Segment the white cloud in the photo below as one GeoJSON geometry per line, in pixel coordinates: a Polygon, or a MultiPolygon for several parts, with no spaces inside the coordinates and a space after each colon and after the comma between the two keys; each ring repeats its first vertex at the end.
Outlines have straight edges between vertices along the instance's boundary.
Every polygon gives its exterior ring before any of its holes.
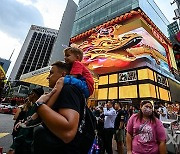
{"type": "Polygon", "coordinates": [[[66,3],[67,5],[67,0],[53,0],[53,2],[52,3],[47,0],[42,0],[44,1],[40,0],[42,1],[38,1],[35,5],[43,15],[45,26],[49,27],[47,28],[59,29],[60,24],[63,13],[65,9],[66,3]]]}
{"type": "Polygon", "coordinates": [[[35,24],[44,25],[43,18],[41,14],[37,8],[32,5],[26,5],[22,3],[12,0],[1,0],[0,11],[1,9],[0,18],[0,30],[8,34],[8,35],[17,39],[24,39],[24,37],[29,29],[31,25],[31,24],[35,24]]]}
{"type": "Polygon", "coordinates": [[[36,0],[32,0],[27,3],[22,3],[22,0],[17,1],[13,0],[1,0],[0,9],[1,10],[0,17],[0,43],[1,41],[0,48],[1,53],[0,57],[2,58],[9,59],[10,56],[14,48],[16,50],[15,51],[12,57],[12,61],[9,69],[7,75],[8,76],[11,71],[14,64],[19,53],[26,36],[31,25],[32,24],[36,24],[42,26],[44,26],[43,17],[39,10],[29,2],[36,2],[36,0]]]}
{"type": "Polygon", "coordinates": [[[9,59],[11,55],[11,54],[13,51],[14,49],[14,53],[12,57],[11,58],[11,63],[9,69],[7,73],[7,75],[8,77],[11,71],[18,56],[19,52],[21,48],[21,44],[19,40],[11,37],[7,35],[7,34],[0,31],[0,42],[2,42],[0,46],[1,56],[1,58],[9,59]]]}

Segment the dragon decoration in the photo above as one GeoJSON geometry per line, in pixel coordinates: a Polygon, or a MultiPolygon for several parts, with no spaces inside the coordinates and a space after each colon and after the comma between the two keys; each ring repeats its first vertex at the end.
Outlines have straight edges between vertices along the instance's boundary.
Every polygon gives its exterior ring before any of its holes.
{"type": "Polygon", "coordinates": [[[154,58],[157,64],[160,64],[160,59],[165,61],[166,63],[168,59],[155,49],[149,46],[140,43],[143,38],[142,36],[136,33],[124,34],[124,35],[120,37],[117,32],[121,25],[113,25],[115,26],[110,26],[106,28],[101,28],[94,33],[88,38],[85,41],[78,45],[76,44],[71,44],[71,46],[74,46],[79,48],[83,50],[84,52],[84,57],[82,62],[91,70],[96,73],[100,74],[110,72],[116,71],[129,65],[131,62],[136,60],[138,56],[145,55],[149,55],[153,58],[154,58]]]}

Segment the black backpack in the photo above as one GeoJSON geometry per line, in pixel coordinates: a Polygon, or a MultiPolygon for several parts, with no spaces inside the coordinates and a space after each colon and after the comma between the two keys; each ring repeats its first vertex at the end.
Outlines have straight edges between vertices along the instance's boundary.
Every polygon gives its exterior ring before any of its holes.
{"type": "Polygon", "coordinates": [[[81,113],[79,126],[77,134],[78,138],[78,144],[79,150],[81,153],[82,154],[87,154],[90,149],[92,146],[94,139],[95,139],[96,131],[97,122],[95,117],[92,112],[87,106],[85,100],[85,106],[81,105],[81,109],[80,111],[81,113]]]}

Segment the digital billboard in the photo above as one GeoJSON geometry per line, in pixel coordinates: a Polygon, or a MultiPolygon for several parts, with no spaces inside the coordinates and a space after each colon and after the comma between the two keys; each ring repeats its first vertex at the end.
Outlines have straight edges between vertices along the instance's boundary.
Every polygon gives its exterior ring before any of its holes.
{"type": "Polygon", "coordinates": [[[165,48],[157,41],[142,27],[140,27],[125,33],[121,33],[121,25],[113,25],[115,26],[110,26],[106,28],[101,28],[94,33],[84,41],[77,46],[84,51],[84,56],[83,63],[91,70],[98,74],[102,74],[121,70],[135,64],[140,59],[149,59],[152,63],[156,63],[161,68],[169,71],[169,68],[165,48]]]}

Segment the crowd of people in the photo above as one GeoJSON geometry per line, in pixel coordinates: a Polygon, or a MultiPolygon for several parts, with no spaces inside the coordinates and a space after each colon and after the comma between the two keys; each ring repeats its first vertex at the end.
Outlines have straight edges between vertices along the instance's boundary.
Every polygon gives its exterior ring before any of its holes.
{"type": "MultiPolygon", "coordinates": [[[[102,153],[106,152],[110,154],[112,153],[112,139],[116,140],[118,154],[124,154],[125,150],[124,146],[126,145],[128,153],[132,153],[133,150],[135,154],[136,153],[141,153],[137,150],[147,147],[145,152],[151,152],[152,148],[148,147],[149,143],[154,143],[150,146],[154,147],[156,142],[159,145],[163,144],[163,149],[160,145],[159,149],[160,153],[164,153],[165,149],[165,142],[166,138],[163,125],[161,121],[165,121],[167,119],[177,119],[180,112],[179,104],[167,104],[160,102],[154,106],[151,101],[147,100],[142,101],[139,106],[134,106],[129,104],[124,104],[120,102],[112,100],[105,104],[100,105],[96,107],[92,107],[91,109],[97,118],[99,135],[102,140],[103,144],[103,148],[102,153]],[[133,145],[142,145],[133,147],[127,145],[133,145]],[[141,131],[139,132],[138,128],[141,128],[141,131]],[[139,140],[139,135],[141,137],[139,140]]],[[[157,150],[158,149],[157,144],[156,146],[157,150]]],[[[155,151],[154,153],[159,153],[155,151]]]]}
{"type": "MultiPolygon", "coordinates": [[[[94,91],[93,86],[94,82],[91,74],[84,66],[81,62],[83,54],[81,50],[73,47],[69,47],[64,50],[65,58],[65,62],[56,62],[51,65],[50,73],[47,78],[49,82],[49,87],[53,89],[49,93],[45,94],[42,88],[33,89],[33,91],[28,96],[24,105],[17,113],[14,118],[15,122],[13,130],[13,142],[7,154],[47,154],[52,153],[54,154],[58,152],[64,154],[84,154],[89,151],[81,151],[83,145],[79,145],[78,142],[79,137],[78,128],[84,114],[81,111],[85,104],[87,99],[94,91]]],[[[141,101],[140,106],[124,105],[120,102],[112,100],[93,108],[92,111],[97,120],[97,124],[98,136],[101,140],[101,148],[100,152],[103,153],[112,154],[112,139],[116,140],[118,154],[124,153],[126,145],[128,154],[139,153],[143,151],[143,153],[155,154],[157,153],[164,154],[166,150],[166,143],[165,145],[166,138],[164,128],[160,121],[174,116],[171,114],[179,114],[179,108],[174,112],[170,106],[165,106],[161,102],[158,107],[153,106],[152,102],[147,100],[141,101]]]]}

